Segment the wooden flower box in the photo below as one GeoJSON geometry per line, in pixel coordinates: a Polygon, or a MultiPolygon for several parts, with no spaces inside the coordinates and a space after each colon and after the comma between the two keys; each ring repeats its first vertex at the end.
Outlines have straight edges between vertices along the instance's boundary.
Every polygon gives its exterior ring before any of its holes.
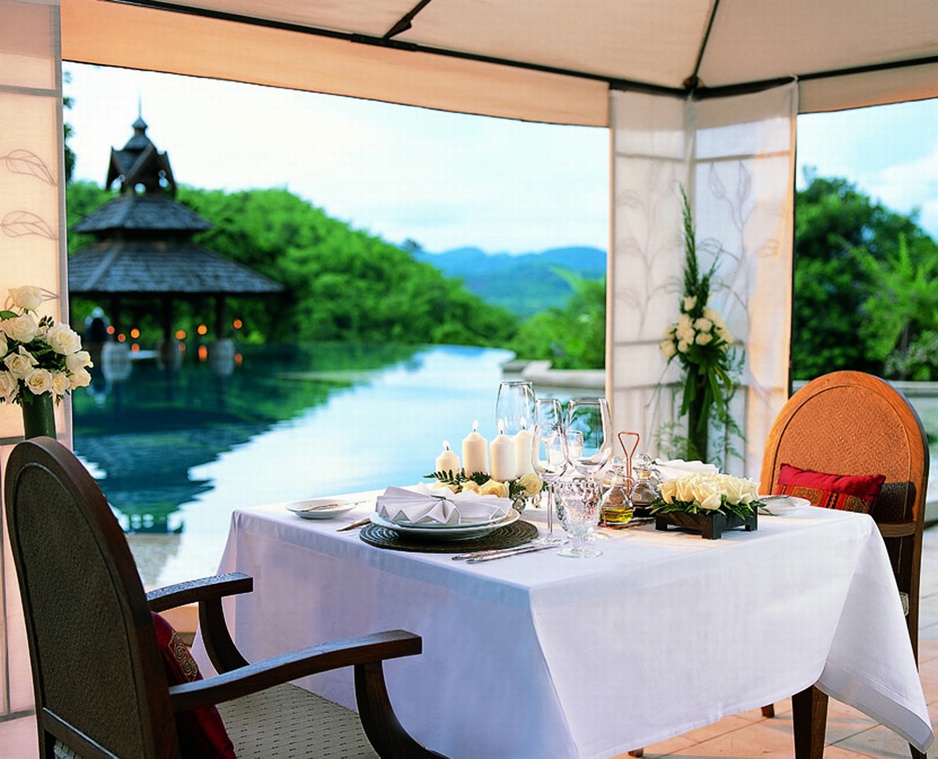
{"type": "Polygon", "coordinates": [[[704,512],[695,514],[683,512],[673,512],[655,515],[655,530],[665,531],[671,526],[700,532],[702,538],[710,540],[721,539],[722,533],[726,530],[742,527],[747,531],[754,531],[758,529],[758,522],[757,509],[744,519],[734,514],[726,514],[719,512],[704,512]]]}

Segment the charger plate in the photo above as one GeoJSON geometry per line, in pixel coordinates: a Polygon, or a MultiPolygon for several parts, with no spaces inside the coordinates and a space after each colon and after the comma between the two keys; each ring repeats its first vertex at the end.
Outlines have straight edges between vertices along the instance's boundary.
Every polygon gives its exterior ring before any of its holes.
{"type": "Polygon", "coordinates": [[[415,539],[397,531],[372,522],[363,526],[358,533],[362,541],[377,547],[403,551],[438,553],[466,553],[474,551],[515,547],[536,538],[539,529],[533,524],[522,520],[518,520],[478,537],[456,540],[437,540],[430,537],[415,539]]]}

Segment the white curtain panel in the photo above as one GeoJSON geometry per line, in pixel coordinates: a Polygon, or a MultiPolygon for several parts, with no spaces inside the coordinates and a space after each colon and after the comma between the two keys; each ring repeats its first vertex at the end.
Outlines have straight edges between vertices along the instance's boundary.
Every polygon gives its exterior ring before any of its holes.
{"type": "MultiPolygon", "coordinates": [[[[0,306],[4,305],[10,287],[33,284],[63,297],[44,304],[41,312],[60,320],[67,319],[65,252],[62,98],[58,0],[0,0],[0,306]]],[[[8,543],[4,518],[0,592],[0,718],[32,709],[33,702],[28,653],[20,601],[8,543]]],[[[0,403],[0,463],[4,468],[11,448],[23,435],[20,407],[0,403]]],[[[62,403],[55,412],[60,440],[71,441],[70,408],[62,403]]]]}
{"type": "Polygon", "coordinates": [[[764,443],[772,422],[787,397],[790,339],[795,117],[797,113],[797,87],[793,84],[758,93],[726,98],[684,101],[633,92],[612,91],[613,183],[612,244],[609,269],[608,380],[615,429],[640,432],[640,449],[658,456],[664,432],[671,428],[683,435],[678,417],[680,368],[676,361],[669,366],[658,346],[667,328],[678,316],[684,258],[680,189],[684,185],[692,204],[701,266],[707,268],[718,255],[719,268],[710,304],[721,312],[746,354],[741,391],[735,396],[731,412],[746,436],[726,462],[727,470],[758,479],[764,443]]]}

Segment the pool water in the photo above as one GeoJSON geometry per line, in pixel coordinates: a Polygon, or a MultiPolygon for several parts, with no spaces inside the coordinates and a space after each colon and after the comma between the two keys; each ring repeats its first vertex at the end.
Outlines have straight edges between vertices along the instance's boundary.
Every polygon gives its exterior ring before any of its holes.
{"type": "Polygon", "coordinates": [[[456,450],[476,419],[481,433],[489,439],[495,434],[494,405],[503,365],[513,354],[503,350],[445,346],[417,348],[306,347],[244,350],[242,363],[227,377],[214,376],[208,365],[185,363],[172,374],[149,362],[136,362],[127,381],[108,384],[101,377],[92,392],[74,399],[74,450],[96,476],[127,534],[144,583],[149,588],[216,572],[234,508],[420,482],[432,469],[446,439],[456,450]]]}

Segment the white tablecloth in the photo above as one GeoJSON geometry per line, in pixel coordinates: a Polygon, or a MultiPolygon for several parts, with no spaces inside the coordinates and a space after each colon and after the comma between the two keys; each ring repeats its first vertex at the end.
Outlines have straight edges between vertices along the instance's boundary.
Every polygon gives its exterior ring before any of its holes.
{"type": "MultiPolygon", "coordinates": [[[[323,641],[393,628],[407,629],[423,636],[424,654],[386,664],[390,695],[401,722],[425,746],[454,758],[609,757],[784,698],[816,682],[832,696],[863,711],[924,750],[933,736],[893,576],[881,537],[870,517],[809,507],[782,517],[760,517],[758,532],[729,531],[717,542],[679,531],[657,532],[650,526],[622,531],[599,543],[603,556],[586,560],[564,559],[551,550],[475,565],[452,560],[450,555],[400,552],[368,546],[353,532],[338,533],[335,529],[365,515],[360,510],[330,521],[301,520],[278,505],[235,512],[220,571],[242,571],[255,577],[255,592],[227,606],[237,643],[250,661],[323,641]]],[[[311,677],[302,684],[349,707],[355,706],[350,669],[311,677]]],[[[197,640],[199,663],[211,671],[197,640]]]]}

